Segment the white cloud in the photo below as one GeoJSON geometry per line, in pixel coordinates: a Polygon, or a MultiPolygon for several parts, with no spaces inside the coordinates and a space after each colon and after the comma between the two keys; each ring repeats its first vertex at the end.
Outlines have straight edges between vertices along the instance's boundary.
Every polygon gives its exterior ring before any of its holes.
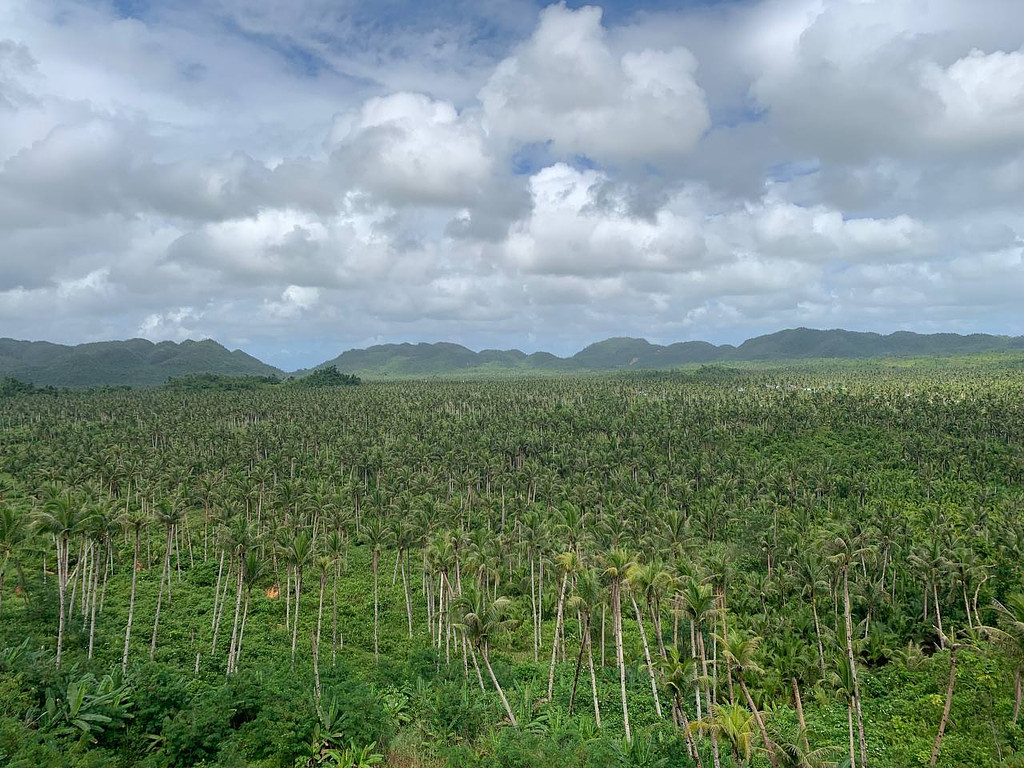
{"type": "Polygon", "coordinates": [[[372,6],[325,0],[147,4],[132,19],[119,16],[112,5],[63,0],[10,0],[0,10],[0,312],[5,334],[68,341],[138,334],[160,339],[207,335],[256,351],[303,348],[313,364],[360,340],[455,339],[474,346],[536,345],[565,351],[604,335],[730,339],[793,324],[1024,332],[1015,296],[1024,292],[1021,245],[1024,228],[1024,20],[1016,0],[988,0],[980,6],[952,0],[776,0],[604,15],[598,7],[551,6],[537,14],[491,2],[408,8],[400,25],[378,16],[372,6]]]}
{"type": "Polygon", "coordinates": [[[620,53],[611,50],[601,23],[602,9],[589,6],[574,11],[555,4],[543,11],[534,35],[498,66],[480,94],[489,132],[520,142],[550,142],[556,157],[584,155],[600,163],[628,166],[670,160],[690,152],[710,123],[703,92],[694,79],[697,62],[690,52],[680,46],[667,50],[645,49],[620,53]]]}

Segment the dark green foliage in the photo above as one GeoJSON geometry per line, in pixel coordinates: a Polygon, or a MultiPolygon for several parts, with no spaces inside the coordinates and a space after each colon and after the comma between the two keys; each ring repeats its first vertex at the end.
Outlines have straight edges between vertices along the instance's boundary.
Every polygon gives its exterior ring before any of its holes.
{"type": "Polygon", "coordinates": [[[291,382],[292,386],[303,388],[322,388],[344,386],[354,386],[361,383],[358,376],[339,372],[336,365],[325,365],[291,382]]]}

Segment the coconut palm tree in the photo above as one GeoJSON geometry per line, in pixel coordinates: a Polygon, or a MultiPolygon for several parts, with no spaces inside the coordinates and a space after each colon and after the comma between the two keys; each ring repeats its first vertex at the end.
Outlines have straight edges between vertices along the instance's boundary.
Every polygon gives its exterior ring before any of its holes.
{"type": "Polygon", "coordinates": [[[373,600],[374,604],[373,631],[374,659],[379,661],[379,565],[381,548],[389,541],[389,531],[384,521],[378,515],[364,522],[360,534],[363,542],[371,547],[371,565],[373,576],[373,600]]]}
{"type": "Polygon", "coordinates": [[[511,723],[516,726],[517,722],[506,696],[493,670],[490,658],[491,642],[515,623],[508,615],[512,603],[504,595],[490,602],[474,587],[466,587],[461,596],[456,600],[453,608],[457,617],[455,625],[475,650],[479,652],[492,682],[511,723]]]}
{"type": "Polygon", "coordinates": [[[37,516],[37,525],[40,530],[52,537],[56,551],[56,559],[59,609],[55,664],[58,669],[61,664],[67,611],[68,607],[67,589],[70,578],[69,560],[70,540],[78,531],[83,519],[83,501],[79,495],[70,490],[61,490],[51,486],[46,490],[42,507],[37,516]]]}
{"type": "Polygon", "coordinates": [[[622,706],[624,730],[627,743],[631,743],[632,739],[627,702],[625,665],[623,651],[621,596],[622,589],[629,572],[636,565],[632,555],[621,549],[613,549],[603,557],[604,574],[609,584],[613,618],[613,630],[616,653],[616,661],[619,673],[621,702],[622,706]]]}
{"type": "Polygon", "coordinates": [[[738,631],[731,631],[728,637],[719,638],[726,659],[734,669],[748,707],[756,723],[765,749],[773,766],[777,765],[773,743],[770,738],[760,713],[750,693],[746,680],[750,673],[763,673],[762,669],[756,664],[755,659],[761,641],[759,637],[745,635],[738,631]]]}
{"type": "Polygon", "coordinates": [[[312,555],[312,542],[309,532],[302,528],[293,534],[287,544],[285,555],[286,559],[294,573],[294,613],[292,620],[291,663],[294,665],[297,644],[300,602],[303,570],[312,555]]]}
{"type": "Polygon", "coordinates": [[[580,565],[579,555],[573,550],[560,553],[556,558],[556,566],[562,575],[556,609],[556,623],[554,633],[549,671],[547,695],[549,701],[553,695],[555,669],[559,644],[559,638],[562,631],[566,590],[570,579],[578,569],[580,565]]]}

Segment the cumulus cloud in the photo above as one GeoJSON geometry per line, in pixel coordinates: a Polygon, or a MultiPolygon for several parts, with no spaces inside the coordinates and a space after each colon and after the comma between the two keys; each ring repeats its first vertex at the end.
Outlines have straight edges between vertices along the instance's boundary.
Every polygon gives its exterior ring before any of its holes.
{"type": "Polygon", "coordinates": [[[646,48],[619,53],[612,51],[601,23],[602,9],[590,6],[573,11],[560,4],[549,7],[541,13],[539,25],[531,38],[499,64],[480,94],[488,130],[519,142],[549,142],[556,157],[583,155],[603,164],[624,165],[670,160],[691,151],[710,124],[704,93],[694,80],[697,61],[687,49],[680,47],[663,50],[646,48]]]}
{"type": "Polygon", "coordinates": [[[440,11],[409,7],[399,21],[350,3],[219,0],[201,7],[175,0],[118,13],[115,6],[63,0],[13,0],[0,6],[0,315],[6,335],[70,341],[138,335],[161,340],[208,336],[299,366],[320,362],[347,346],[374,341],[453,339],[476,347],[528,345],[566,352],[602,336],[629,334],[665,341],[699,337],[725,342],[792,324],[1024,333],[1015,297],[1024,291],[1024,127],[1024,19],[1015,0],[987,0],[983,7],[952,0],[770,0],[676,9],[529,8],[462,3],[440,11]]]}

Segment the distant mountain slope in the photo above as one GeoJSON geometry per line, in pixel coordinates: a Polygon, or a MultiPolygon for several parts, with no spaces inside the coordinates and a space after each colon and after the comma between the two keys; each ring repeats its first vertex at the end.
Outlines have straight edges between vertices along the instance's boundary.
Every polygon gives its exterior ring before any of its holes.
{"type": "MultiPolygon", "coordinates": [[[[431,376],[487,372],[534,373],[667,369],[696,364],[795,360],[819,358],[851,359],[875,357],[951,356],[996,351],[1024,351],[1024,337],[984,335],[920,334],[901,332],[885,335],[849,331],[796,328],[753,338],[736,347],[692,341],[661,346],[639,338],[616,337],[592,344],[565,359],[546,352],[525,353],[518,350],[484,350],[477,352],[455,343],[386,344],[347,351],[319,366],[335,365],[341,372],[371,377],[396,376],[431,376]]],[[[0,339],[0,378],[9,377],[39,386],[80,387],[117,385],[154,386],[165,383],[168,378],[203,373],[244,376],[283,376],[283,372],[239,350],[231,351],[211,340],[155,343],[140,339],[85,344],[74,346],[0,339]]]]}
{"type": "Polygon", "coordinates": [[[70,346],[41,342],[18,341],[0,338],[0,377],[6,376],[41,386],[74,387],[115,386],[153,386],[163,384],[168,378],[193,373],[215,373],[229,375],[281,376],[283,372],[239,350],[230,351],[213,340],[155,343],[141,339],[92,343],[70,346]]]}
{"type": "Polygon", "coordinates": [[[339,370],[369,376],[402,376],[435,375],[474,371],[509,371],[540,372],[675,368],[683,365],[722,362],[778,361],[821,358],[852,359],[875,357],[946,356],[1009,350],[1024,350],[1024,337],[986,335],[924,334],[901,332],[885,335],[874,333],[796,328],[753,338],[736,347],[729,345],[716,346],[702,341],[681,342],[665,346],[653,344],[643,339],[618,337],[591,344],[569,358],[560,358],[545,352],[526,354],[518,350],[484,350],[478,353],[453,343],[388,344],[347,351],[323,365],[337,365],[339,370]]]}

